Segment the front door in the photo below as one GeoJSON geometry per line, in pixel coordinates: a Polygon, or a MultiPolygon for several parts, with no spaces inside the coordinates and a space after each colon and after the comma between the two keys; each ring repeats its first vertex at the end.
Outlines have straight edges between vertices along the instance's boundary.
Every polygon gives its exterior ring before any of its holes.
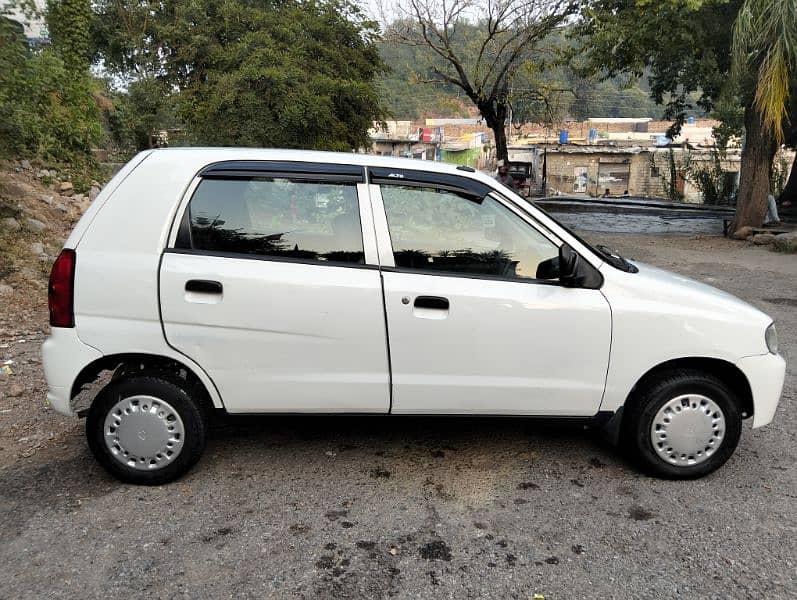
{"type": "Polygon", "coordinates": [[[164,331],[169,344],[198,363],[214,381],[228,412],[387,412],[389,407],[389,382],[383,302],[370,209],[361,169],[326,165],[283,164],[270,166],[266,163],[214,168],[201,178],[185,211],[176,240],[163,256],[160,277],[160,294],[164,331]],[[361,223],[366,223],[365,244],[361,223]]]}
{"type": "Polygon", "coordinates": [[[558,255],[558,241],[496,196],[468,192],[469,179],[459,191],[449,177],[444,186],[412,181],[412,174],[392,173],[372,188],[382,264],[393,386],[392,413],[510,414],[580,416],[597,414],[603,393],[609,357],[611,321],[609,305],[599,290],[568,288],[534,279],[538,263],[558,255]]]}

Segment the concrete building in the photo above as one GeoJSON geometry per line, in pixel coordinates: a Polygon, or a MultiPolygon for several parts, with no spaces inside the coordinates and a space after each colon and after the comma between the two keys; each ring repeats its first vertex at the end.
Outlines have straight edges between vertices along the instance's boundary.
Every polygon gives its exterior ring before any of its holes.
{"type": "MultiPolygon", "coordinates": [[[[610,196],[620,196],[626,193],[633,196],[667,198],[674,168],[675,174],[675,188],[684,201],[698,203],[703,201],[701,192],[691,179],[689,173],[714,164],[715,157],[712,151],[704,149],[644,147],[639,146],[615,147],[565,145],[547,147],[539,154],[538,162],[544,161],[547,178],[547,195],[602,196],[608,188],[610,196]]],[[[741,162],[739,152],[732,152],[720,161],[720,168],[732,189],[737,186],[741,162]]],[[[537,172],[543,172],[541,163],[537,172]]]]}
{"type": "Polygon", "coordinates": [[[46,0],[33,0],[35,7],[35,12],[27,14],[17,6],[9,0],[0,0],[0,17],[4,17],[17,22],[21,25],[23,33],[31,45],[35,45],[46,43],[49,39],[49,33],[44,19],[44,15],[46,10],[46,0]]]}

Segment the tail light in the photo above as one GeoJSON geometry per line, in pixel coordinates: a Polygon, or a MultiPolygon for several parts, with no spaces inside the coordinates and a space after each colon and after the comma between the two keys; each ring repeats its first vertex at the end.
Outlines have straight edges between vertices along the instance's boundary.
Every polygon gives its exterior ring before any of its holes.
{"type": "Polygon", "coordinates": [[[53,265],[50,276],[48,290],[48,301],[51,327],[57,327],[70,328],[74,327],[74,280],[76,260],[76,252],[72,249],[63,249],[53,265]]]}

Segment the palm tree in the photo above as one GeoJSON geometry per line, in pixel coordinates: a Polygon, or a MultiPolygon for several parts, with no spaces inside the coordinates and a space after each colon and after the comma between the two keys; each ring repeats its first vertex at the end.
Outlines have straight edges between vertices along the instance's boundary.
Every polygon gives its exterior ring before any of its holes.
{"type": "Polygon", "coordinates": [[[739,197],[732,230],[747,225],[760,226],[766,211],[766,199],[769,189],[769,175],[778,145],[784,142],[788,120],[788,109],[793,80],[797,77],[797,2],[793,0],[745,0],[736,18],[732,51],[734,79],[749,90],[753,101],[748,104],[745,111],[746,144],[743,150],[739,197]]]}

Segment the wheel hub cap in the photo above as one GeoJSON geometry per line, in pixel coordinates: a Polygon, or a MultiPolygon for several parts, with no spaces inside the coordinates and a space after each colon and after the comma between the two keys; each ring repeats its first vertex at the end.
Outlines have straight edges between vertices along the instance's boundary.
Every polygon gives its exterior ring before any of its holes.
{"type": "Polygon", "coordinates": [[[156,397],[144,395],[138,395],[122,399],[109,411],[104,422],[104,439],[107,447],[113,457],[121,463],[138,470],[155,470],[163,468],[170,463],[179,455],[182,448],[185,434],[183,422],[174,408],[168,403],[156,397]]]}
{"type": "Polygon", "coordinates": [[[725,431],[724,415],[720,407],[707,396],[693,394],[679,396],[664,404],[654,417],[650,433],[652,445],[657,453],[665,462],[678,466],[692,466],[703,462],[712,456],[721,445],[725,431]]]}

